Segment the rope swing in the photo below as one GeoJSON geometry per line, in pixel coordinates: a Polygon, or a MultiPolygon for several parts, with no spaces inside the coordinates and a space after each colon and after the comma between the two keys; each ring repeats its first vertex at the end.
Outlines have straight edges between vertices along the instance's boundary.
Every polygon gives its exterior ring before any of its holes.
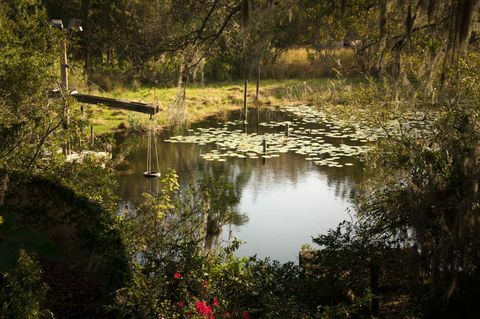
{"type": "MultiPolygon", "coordinates": [[[[146,171],[142,174],[146,178],[157,178],[161,176],[160,170],[159,169],[159,165],[157,140],[156,135],[152,133],[152,129],[150,126],[148,130],[147,149],[147,158],[146,171]],[[156,170],[152,170],[152,147],[155,147],[154,148],[155,152],[156,166],[156,170]],[[152,135],[153,135],[153,146],[152,145],[152,135]]],[[[152,116],[150,116],[150,120],[153,120],[152,116]]]]}

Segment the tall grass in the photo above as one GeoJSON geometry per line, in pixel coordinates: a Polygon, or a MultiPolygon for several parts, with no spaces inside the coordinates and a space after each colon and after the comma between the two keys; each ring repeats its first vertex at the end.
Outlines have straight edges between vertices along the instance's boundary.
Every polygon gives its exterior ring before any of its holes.
{"type": "Polygon", "coordinates": [[[281,54],[274,63],[269,63],[263,67],[263,76],[267,78],[278,79],[308,79],[322,77],[335,77],[340,73],[349,76],[360,74],[360,69],[355,59],[354,52],[350,49],[328,50],[317,51],[312,49],[304,48],[294,48],[286,51],[281,54]]]}

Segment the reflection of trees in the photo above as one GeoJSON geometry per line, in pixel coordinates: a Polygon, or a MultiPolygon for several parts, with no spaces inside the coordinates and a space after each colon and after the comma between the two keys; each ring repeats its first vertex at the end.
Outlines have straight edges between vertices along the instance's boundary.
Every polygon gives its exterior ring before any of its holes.
{"type": "Polygon", "coordinates": [[[267,159],[264,164],[262,160],[248,160],[248,163],[244,163],[245,167],[252,171],[251,175],[250,182],[255,192],[253,193],[258,193],[263,185],[278,185],[288,182],[295,184],[300,183],[304,177],[314,170],[318,171],[326,179],[328,187],[334,190],[336,196],[344,200],[350,200],[353,196],[354,190],[354,186],[362,177],[362,170],[360,166],[338,168],[320,167],[316,167],[312,162],[306,161],[304,156],[290,154],[280,156],[279,158],[267,159]]]}
{"type": "MultiPolygon", "coordinates": [[[[209,250],[220,246],[220,237],[223,226],[228,224],[238,226],[245,224],[249,218],[235,209],[240,200],[241,191],[239,194],[234,185],[216,177],[208,177],[191,183],[184,189],[183,194],[182,201],[191,202],[197,211],[199,211],[202,218],[201,227],[203,235],[205,249],[209,250]],[[191,200],[192,198],[197,200],[191,200]]],[[[185,203],[179,203],[183,206],[185,203]]]]}
{"type": "Polygon", "coordinates": [[[326,172],[325,174],[327,178],[327,185],[334,190],[336,197],[340,197],[344,200],[348,200],[353,198],[355,193],[355,185],[362,180],[362,168],[359,166],[355,166],[353,167],[345,167],[341,169],[335,168],[322,168],[326,172]]]}
{"type": "MultiPolygon", "coordinates": [[[[238,211],[236,207],[239,202],[244,188],[250,177],[252,168],[237,162],[208,162],[201,159],[200,154],[215,148],[214,144],[202,147],[190,144],[175,144],[162,142],[168,136],[161,133],[158,139],[159,161],[160,168],[162,172],[173,169],[178,173],[180,184],[186,193],[197,194],[196,196],[184,197],[187,206],[189,202],[202,203],[201,213],[205,216],[205,227],[206,247],[210,248],[218,244],[219,237],[223,225],[228,224],[239,226],[245,223],[248,219],[246,215],[238,211]]],[[[124,157],[128,167],[129,174],[119,176],[119,186],[118,191],[120,198],[131,201],[133,209],[141,203],[143,193],[155,193],[161,186],[158,179],[146,179],[142,176],[146,163],[146,150],[147,144],[146,137],[142,135],[133,135],[123,140],[122,145],[116,147],[118,154],[131,149],[131,153],[124,157]]]]}

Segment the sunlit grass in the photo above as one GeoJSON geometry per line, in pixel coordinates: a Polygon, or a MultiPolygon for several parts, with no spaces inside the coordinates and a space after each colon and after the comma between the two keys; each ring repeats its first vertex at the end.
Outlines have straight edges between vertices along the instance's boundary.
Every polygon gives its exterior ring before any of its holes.
{"type": "MultiPolygon", "coordinates": [[[[93,92],[100,95],[127,100],[154,104],[160,106],[160,111],[151,122],[148,115],[100,106],[88,106],[92,114],[92,123],[97,134],[112,132],[118,129],[130,128],[141,129],[149,126],[164,127],[169,125],[169,106],[173,104],[177,95],[177,87],[163,88],[145,87],[131,90],[126,88],[118,89],[108,92],[93,92]]],[[[332,88],[349,84],[354,84],[358,79],[353,78],[347,81],[327,78],[309,79],[310,80],[296,79],[279,80],[267,79],[261,81],[259,95],[259,106],[279,106],[303,103],[319,103],[323,99],[327,99],[332,93],[332,88]]],[[[187,122],[193,122],[201,120],[218,113],[243,109],[243,82],[239,81],[234,82],[214,83],[204,86],[196,85],[186,88],[186,104],[187,122]]],[[[248,86],[247,101],[249,108],[256,107],[255,96],[256,86],[254,81],[250,81],[248,86]]]]}

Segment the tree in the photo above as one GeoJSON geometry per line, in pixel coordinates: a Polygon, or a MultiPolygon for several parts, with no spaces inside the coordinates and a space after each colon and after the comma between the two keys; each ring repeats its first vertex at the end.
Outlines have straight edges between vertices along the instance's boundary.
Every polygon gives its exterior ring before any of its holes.
{"type": "Polygon", "coordinates": [[[64,114],[68,103],[66,98],[55,100],[49,99],[48,92],[55,87],[55,63],[59,50],[58,46],[60,34],[48,25],[48,19],[45,11],[38,1],[27,1],[20,0],[0,3],[0,75],[2,79],[0,83],[0,169],[32,169],[45,148],[53,147],[60,136],[54,137],[54,133],[58,133],[64,123],[64,114]]]}
{"type": "Polygon", "coordinates": [[[438,79],[444,82],[448,66],[456,63],[456,56],[462,56],[469,45],[469,40],[478,13],[480,2],[463,0],[447,1],[432,0],[402,1],[384,0],[380,1],[362,0],[347,0],[334,2],[302,0],[300,6],[305,13],[299,15],[299,22],[302,26],[300,36],[302,43],[320,48],[322,43],[332,39],[347,39],[347,45],[353,39],[352,46],[359,64],[364,72],[377,76],[392,75],[397,79],[407,80],[407,76],[417,78],[424,82],[425,87],[433,92],[432,81],[438,79]],[[421,62],[419,67],[408,67],[417,57],[421,62]]]}

